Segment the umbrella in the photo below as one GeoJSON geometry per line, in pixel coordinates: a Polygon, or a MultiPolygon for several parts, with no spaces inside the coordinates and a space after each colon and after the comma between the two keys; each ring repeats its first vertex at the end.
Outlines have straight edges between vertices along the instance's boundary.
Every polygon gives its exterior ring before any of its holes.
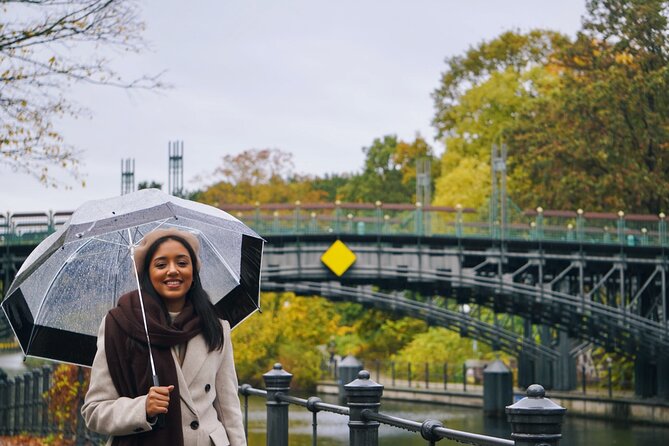
{"type": "Polygon", "coordinates": [[[25,355],[90,366],[95,355],[97,330],[102,319],[109,309],[115,306],[120,296],[137,288],[131,252],[144,235],[155,229],[175,228],[192,232],[200,241],[201,282],[214,304],[219,317],[228,320],[232,328],[259,308],[260,267],[264,240],[236,218],[214,207],[168,195],[156,189],[146,189],[118,197],[87,202],[75,211],[68,222],[40,243],[21,266],[1,305],[25,355]]]}

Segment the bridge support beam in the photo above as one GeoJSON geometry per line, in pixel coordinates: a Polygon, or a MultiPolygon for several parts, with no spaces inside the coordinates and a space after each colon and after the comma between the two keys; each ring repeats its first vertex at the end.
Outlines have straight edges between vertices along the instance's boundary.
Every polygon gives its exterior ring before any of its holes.
{"type": "MultiPolygon", "coordinates": [[[[634,370],[634,380],[635,394],[640,397],[645,398],[651,397],[657,395],[658,385],[658,366],[650,357],[647,353],[639,353],[635,359],[634,370]]],[[[663,376],[662,381],[666,380],[667,378],[663,376]]]]}
{"type": "Polygon", "coordinates": [[[669,355],[661,355],[658,357],[657,372],[657,396],[665,400],[669,400],[669,355]]]}
{"type": "Polygon", "coordinates": [[[559,334],[557,349],[560,355],[555,368],[554,390],[571,390],[575,389],[577,384],[576,365],[576,360],[570,353],[572,341],[566,332],[560,331],[559,334]]]}

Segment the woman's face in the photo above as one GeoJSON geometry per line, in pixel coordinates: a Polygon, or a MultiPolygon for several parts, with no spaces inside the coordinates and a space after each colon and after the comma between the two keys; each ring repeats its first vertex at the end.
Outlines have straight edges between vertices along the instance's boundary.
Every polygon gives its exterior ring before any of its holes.
{"type": "Polygon", "coordinates": [[[179,312],[183,308],[185,301],[185,297],[193,282],[193,262],[186,247],[176,240],[168,239],[161,244],[155,252],[149,264],[149,277],[154,288],[161,298],[170,312],[179,312]]]}

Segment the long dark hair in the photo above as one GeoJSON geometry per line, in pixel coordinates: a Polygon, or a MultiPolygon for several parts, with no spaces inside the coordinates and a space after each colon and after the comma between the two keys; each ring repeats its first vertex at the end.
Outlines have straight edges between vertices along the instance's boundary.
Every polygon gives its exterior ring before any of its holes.
{"type": "Polygon", "coordinates": [[[159,296],[152,283],[148,272],[150,267],[150,262],[159,246],[167,240],[174,240],[180,243],[187,249],[190,256],[193,267],[193,283],[186,295],[186,299],[191,301],[194,311],[200,318],[202,329],[202,333],[210,351],[217,349],[221,349],[223,345],[223,332],[221,324],[216,314],[215,308],[211,302],[207,292],[203,289],[200,278],[199,272],[196,267],[197,259],[195,252],[189,243],[184,239],[176,235],[167,235],[156,240],[148,249],[144,261],[140,283],[142,290],[150,295],[157,300],[169,321],[169,316],[167,308],[164,302],[159,296]]]}

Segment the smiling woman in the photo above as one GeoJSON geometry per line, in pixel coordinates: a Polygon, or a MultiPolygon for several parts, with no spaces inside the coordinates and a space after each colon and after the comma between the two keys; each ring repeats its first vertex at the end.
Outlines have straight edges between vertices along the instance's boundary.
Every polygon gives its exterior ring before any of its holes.
{"type": "Polygon", "coordinates": [[[200,267],[198,239],[191,233],[175,229],[158,229],[147,234],[135,249],[135,260],[143,299],[136,290],[119,298],[118,306],[110,311],[100,327],[96,354],[92,369],[91,382],[82,411],[87,426],[94,431],[112,436],[107,444],[126,445],[245,445],[234,364],[229,323],[218,319],[208,295],[202,287],[199,272],[200,267]],[[162,385],[150,382],[148,348],[152,350],[157,375],[162,385]],[[144,323],[148,328],[149,337],[144,330],[144,323]]]}

